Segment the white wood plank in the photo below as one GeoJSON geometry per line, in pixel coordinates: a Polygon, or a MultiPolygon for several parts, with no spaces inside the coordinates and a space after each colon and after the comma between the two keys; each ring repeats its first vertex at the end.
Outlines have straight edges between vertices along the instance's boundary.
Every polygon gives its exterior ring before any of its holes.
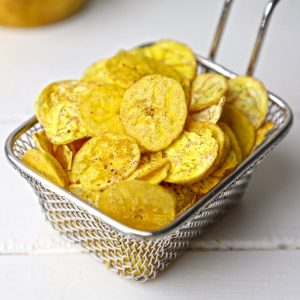
{"type": "Polygon", "coordinates": [[[181,258],[156,280],[146,283],[138,283],[131,280],[122,279],[108,270],[93,258],[86,255],[51,255],[29,256],[0,256],[0,288],[3,299],[20,299],[29,300],[42,299],[46,300],[55,299],[112,299],[134,300],[145,299],[196,299],[252,299],[299,299],[300,295],[299,275],[300,269],[300,251],[292,251],[228,252],[189,252],[181,258]]]}
{"type": "MultiPolygon", "coordinates": [[[[179,0],[155,1],[124,0],[120,1],[92,1],[90,5],[76,16],[65,21],[49,26],[24,30],[0,27],[1,52],[0,59],[1,120],[9,120],[21,116],[33,114],[33,101],[44,86],[53,81],[64,79],[79,78],[86,67],[96,60],[110,55],[121,48],[131,47],[144,42],[169,37],[184,41],[191,45],[195,51],[205,55],[208,51],[222,3],[217,0],[212,1],[207,0],[203,1],[192,0],[184,2],[179,0]]],[[[263,80],[271,90],[285,97],[299,114],[300,108],[298,82],[298,74],[300,67],[300,61],[296,58],[300,50],[300,36],[292,29],[300,27],[300,20],[297,15],[300,8],[300,1],[282,1],[275,13],[259,64],[257,76],[263,80]]],[[[244,72],[256,33],[264,4],[261,0],[247,1],[239,1],[233,5],[232,14],[217,60],[227,66],[239,72],[244,72]]]]}
{"type": "MultiPolygon", "coordinates": [[[[198,239],[193,242],[192,248],[211,249],[217,250],[224,249],[300,249],[299,188],[298,179],[300,166],[299,153],[300,120],[296,120],[294,128],[289,137],[262,164],[255,173],[243,201],[198,239]]],[[[20,177],[2,157],[0,164],[1,207],[0,214],[0,253],[10,254],[39,253],[71,253],[80,251],[63,240],[44,220],[34,193],[24,180],[20,177]]],[[[3,141],[10,131],[16,127],[18,122],[13,122],[1,125],[0,140],[2,141],[0,147],[3,147],[3,141]]]]}

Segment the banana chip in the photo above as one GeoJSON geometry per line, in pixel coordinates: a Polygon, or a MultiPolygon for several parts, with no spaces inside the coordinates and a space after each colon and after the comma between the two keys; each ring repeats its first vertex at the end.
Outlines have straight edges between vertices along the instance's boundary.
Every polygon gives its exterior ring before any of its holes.
{"type": "Polygon", "coordinates": [[[78,105],[78,110],[84,127],[86,131],[88,136],[97,136],[101,134],[106,132],[119,133],[124,133],[124,129],[119,119],[118,115],[120,110],[120,106],[124,92],[124,90],[116,85],[104,85],[100,86],[97,86],[90,90],[90,93],[88,93],[83,97],[78,105]]]}
{"type": "Polygon", "coordinates": [[[74,148],[74,151],[72,150],[74,153],[78,152],[83,145],[90,139],[88,138],[81,138],[83,139],[75,140],[69,144],[68,144],[73,150],[74,148]]]}
{"type": "Polygon", "coordinates": [[[98,206],[101,196],[101,192],[97,191],[91,191],[85,190],[81,184],[71,184],[68,188],[69,191],[80,198],[86,201],[92,205],[96,207],[98,206]]]}
{"type": "Polygon", "coordinates": [[[224,76],[212,73],[204,73],[202,74],[198,74],[194,81],[193,80],[192,87],[191,104],[189,108],[190,111],[199,111],[219,103],[226,92],[228,87],[227,80],[224,76]]]}
{"type": "Polygon", "coordinates": [[[136,82],[125,92],[121,106],[120,117],[123,124],[128,135],[134,137],[140,145],[150,151],[158,151],[164,149],[173,142],[180,134],[185,124],[187,113],[187,106],[184,93],[182,88],[178,82],[170,78],[159,75],[149,75],[136,82]]]}
{"type": "Polygon", "coordinates": [[[220,178],[210,175],[195,183],[191,185],[191,189],[198,195],[203,195],[207,193],[217,185],[221,180],[220,178]]]}
{"type": "Polygon", "coordinates": [[[223,111],[223,107],[226,101],[225,97],[222,97],[218,103],[213,105],[198,112],[190,113],[187,120],[187,123],[195,121],[202,122],[209,122],[215,124],[217,124],[220,118],[223,111]]]}
{"type": "Polygon", "coordinates": [[[61,165],[62,166],[64,170],[69,171],[71,170],[72,166],[73,157],[75,153],[75,148],[71,146],[73,145],[68,145],[64,144],[66,145],[57,145],[53,154],[53,155],[61,165]]]}
{"type": "Polygon", "coordinates": [[[256,137],[255,142],[254,149],[258,147],[264,140],[269,132],[273,129],[274,125],[271,121],[267,121],[267,122],[263,124],[260,128],[257,129],[256,133],[256,137]]]}
{"type": "Polygon", "coordinates": [[[147,60],[142,57],[133,54],[129,52],[124,51],[120,51],[117,55],[107,60],[106,64],[105,66],[109,74],[109,77],[112,78],[113,82],[126,89],[130,87],[133,83],[145,76],[154,73],[153,70],[147,60]]]}
{"type": "Polygon", "coordinates": [[[254,127],[256,129],[260,127],[264,121],[266,117],[268,109],[268,95],[266,90],[263,84],[258,80],[252,77],[246,76],[240,76],[233,79],[230,79],[228,85],[227,98],[230,103],[245,114],[249,119],[254,127]]]}
{"type": "Polygon", "coordinates": [[[48,179],[54,183],[62,187],[67,187],[69,180],[65,172],[57,160],[53,156],[46,152],[42,152],[38,150],[34,149],[30,149],[23,155],[22,160],[25,164],[44,177],[48,179]]]}
{"type": "MultiPolygon", "coordinates": [[[[243,158],[242,151],[239,143],[236,137],[236,136],[229,126],[225,123],[222,122],[218,123],[219,127],[221,127],[221,128],[225,134],[226,137],[229,138],[230,144],[230,146],[235,153],[238,163],[239,164],[242,162],[243,158]]],[[[229,152],[228,153],[229,155],[229,152]]]]}
{"type": "Polygon", "coordinates": [[[204,177],[210,169],[217,158],[218,154],[218,144],[215,138],[213,138],[211,130],[206,130],[205,134],[199,135],[193,132],[184,131],[178,139],[166,149],[164,151],[164,157],[168,159],[171,165],[169,174],[164,181],[178,184],[193,183],[204,177]]]}
{"type": "Polygon", "coordinates": [[[193,121],[195,122],[190,122],[186,128],[189,131],[195,132],[199,135],[203,135],[207,134],[207,131],[211,133],[213,138],[215,138],[218,144],[218,155],[213,165],[208,173],[210,173],[217,169],[219,166],[223,164],[229,153],[230,147],[231,147],[230,142],[222,130],[219,126],[208,122],[199,122],[193,121]]]}
{"type": "Polygon", "coordinates": [[[85,72],[81,79],[82,81],[86,81],[93,82],[99,84],[114,84],[114,82],[109,76],[109,74],[106,68],[106,64],[107,60],[100,60],[89,67],[85,72]]]}
{"type": "Polygon", "coordinates": [[[143,180],[148,182],[152,184],[158,184],[160,183],[167,177],[169,169],[170,169],[170,164],[167,160],[165,164],[161,167],[155,170],[140,178],[140,180],[143,180]]]}
{"type": "Polygon", "coordinates": [[[175,199],[173,195],[160,186],[150,184],[150,183],[138,180],[130,180],[117,183],[111,186],[102,193],[101,198],[98,205],[101,210],[113,218],[129,226],[143,230],[155,230],[165,226],[174,220],[175,216],[175,199]]]}
{"type": "Polygon", "coordinates": [[[128,136],[108,133],[90,139],[76,154],[74,158],[71,173],[71,179],[72,183],[80,183],[88,190],[93,190],[98,191],[103,189],[114,183],[124,179],[130,175],[137,167],[140,159],[140,151],[138,146],[134,139],[128,136]]]}
{"type": "Polygon", "coordinates": [[[159,152],[155,152],[153,153],[149,152],[145,152],[141,154],[141,158],[138,166],[136,170],[130,175],[128,179],[139,179],[149,174],[158,169],[159,169],[168,163],[167,159],[162,158],[162,153],[160,150],[159,152]]]}
{"type": "Polygon", "coordinates": [[[53,146],[47,137],[44,130],[40,131],[39,131],[33,134],[33,137],[32,135],[36,148],[37,149],[41,151],[41,152],[45,152],[51,154],[52,154],[53,150],[53,146]]]}
{"type": "Polygon", "coordinates": [[[196,67],[197,65],[195,56],[192,51],[189,47],[183,44],[176,41],[170,40],[162,40],[152,45],[141,48],[143,52],[147,57],[155,59],[169,65],[177,71],[183,79],[185,79],[189,81],[193,80],[196,74],[196,67]]]}
{"type": "Polygon", "coordinates": [[[181,214],[189,208],[195,203],[197,194],[192,190],[190,186],[179,185],[175,184],[168,183],[164,183],[163,186],[166,189],[171,193],[173,194],[176,200],[176,215],[180,215],[181,214]]]}
{"type": "Polygon", "coordinates": [[[230,127],[234,133],[242,150],[243,158],[246,158],[251,152],[253,148],[255,140],[255,131],[252,124],[246,116],[235,107],[231,105],[225,104],[223,109],[223,113],[221,117],[221,121],[226,123],[230,127]]]}

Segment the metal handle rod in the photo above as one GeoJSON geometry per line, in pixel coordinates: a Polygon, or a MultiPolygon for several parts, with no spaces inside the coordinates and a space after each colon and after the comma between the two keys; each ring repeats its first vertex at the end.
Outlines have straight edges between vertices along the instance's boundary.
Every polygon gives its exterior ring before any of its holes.
{"type": "Polygon", "coordinates": [[[215,34],[213,40],[209,56],[212,60],[214,60],[219,46],[226,23],[230,10],[233,0],[225,0],[223,8],[215,34]]]}
{"type": "Polygon", "coordinates": [[[265,36],[274,9],[280,0],[270,0],[266,6],[263,15],[260,25],[253,50],[251,56],[247,71],[247,75],[252,75],[256,66],[257,60],[260,53],[265,36]]]}

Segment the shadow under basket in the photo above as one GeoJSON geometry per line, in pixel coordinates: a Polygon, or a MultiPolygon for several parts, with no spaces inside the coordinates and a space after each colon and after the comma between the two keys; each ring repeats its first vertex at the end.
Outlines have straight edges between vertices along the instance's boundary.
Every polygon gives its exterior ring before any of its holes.
{"type": "MultiPolygon", "coordinates": [[[[108,267],[123,277],[130,278],[140,281],[144,281],[155,278],[159,274],[179,255],[189,246],[192,239],[202,233],[208,225],[213,223],[243,196],[254,169],[281,140],[288,132],[292,124],[292,111],[282,99],[269,92],[269,107],[267,119],[273,121],[274,127],[266,137],[264,141],[236,170],[222,181],[210,192],[168,226],[158,231],[146,231],[136,230],[119,223],[87,203],[50,182],[23,164],[20,159],[27,150],[35,147],[31,135],[42,128],[35,118],[30,119],[14,131],[8,138],[6,144],[6,153],[10,162],[33,188],[48,222],[64,237],[69,241],[73,242],[96,257],[108,267]]],[[[232,79],[236,74],[206,58],[196,55],[199,67],[203,67],[207,70],[221,74],[232,79]]]]}

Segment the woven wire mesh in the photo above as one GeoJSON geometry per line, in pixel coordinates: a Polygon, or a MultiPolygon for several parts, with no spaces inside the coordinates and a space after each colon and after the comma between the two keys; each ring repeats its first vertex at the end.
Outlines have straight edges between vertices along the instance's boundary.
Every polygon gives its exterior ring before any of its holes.
{"type": "MultiPolygon", "coordinates": [[[[20,173],[32,187],[38,198],[47,219],[57,231],[61,233],[66,239],[77,244],[83,249],[94,255],[108,267],[124,277],[142,281],[155,278],[160,273],[188,246],[193,238],[200,235],[210,224],[215,222],[219,216],[223,214],[242,197],[247,186],[254,168],[274,147],[274,142],[261,156],[252,161],[232,183],[216,197],[210,199],[205,206],[195,212],[191,219],[183,224],[173,233],[157,239],[137,239],[124,234],[76,205],[70,200],[57,194],[49,189],[43,184],[20,168],[16,167],[20,173]]],[[[35,147],[32,137],[33,133],[41,129],[41,124],[37,123],[24,133],[14,142],[13,149],[14,155],[19,158],[29,149],[35,147]]],[[[286,120],[286,111],[274,102],[270,101],[269,111],[267,119],[273,121],[274,127],[266,137],[264,143],[268,141],[274,133],[280,130],[286,120]]]]}

